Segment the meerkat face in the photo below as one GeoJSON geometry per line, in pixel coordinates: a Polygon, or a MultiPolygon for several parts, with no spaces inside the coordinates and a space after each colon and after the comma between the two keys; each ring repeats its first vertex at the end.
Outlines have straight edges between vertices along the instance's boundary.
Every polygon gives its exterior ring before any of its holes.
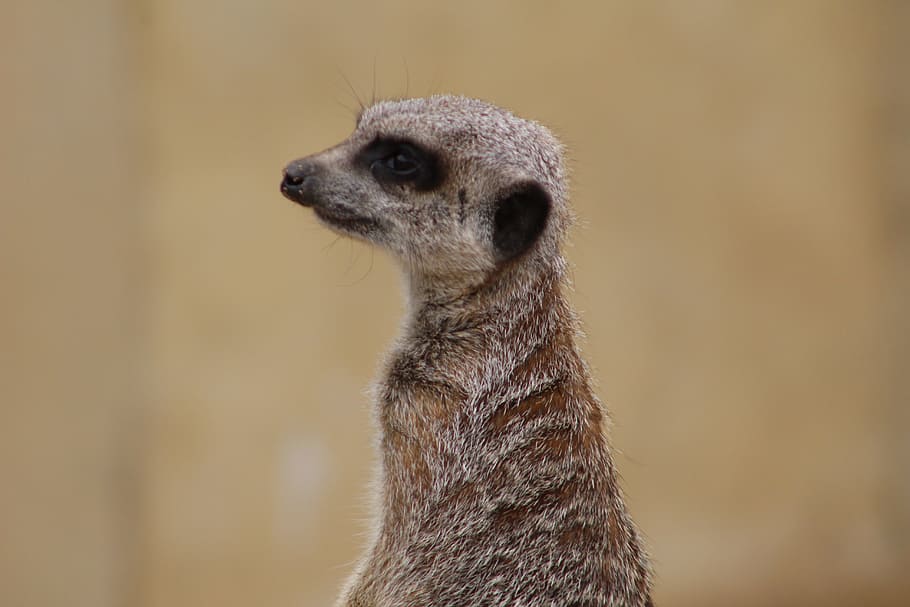
{"type": "Polygon", "coordinates": [[[545,128],[481,101],[449,96],[381,102],[365,110],[358,119],[356,130],[346,141],[323,152],[293,161],[285,169],[280,191],[288,198],[312,209],[323,223],[337,232],[380,245],[398,257],[413,274],[450,279],[460,276],[482,277],[500,265],[543,248],[557,249],[567,218],[561,146],[545,128]]]}

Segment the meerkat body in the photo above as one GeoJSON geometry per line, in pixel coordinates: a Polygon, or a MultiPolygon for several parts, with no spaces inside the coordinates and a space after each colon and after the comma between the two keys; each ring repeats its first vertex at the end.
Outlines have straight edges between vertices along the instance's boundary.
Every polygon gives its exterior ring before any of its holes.
{"type": "Polygon", "coordinates": [[[281,189],[288,198],[310,207],[333,230],[381,245],[399,261],[406,277],[409,306],[403,332],[387,360],[375,394],[375,410],[381,435],[380,506],[373,541],[338,602],[341,607],[595,606],[650,606],[650,571],[639,536],[626,511],[602,423],[604,409],[592,390],[589,373],[576,347],[577,319],[566,299],[566,264],[559,250],[571,220],[561,146],[546,128],[483,102],[460,97],[440,96],[378,103],[362,112],[353,136],[336,147],[289,164],[281,189]]]}

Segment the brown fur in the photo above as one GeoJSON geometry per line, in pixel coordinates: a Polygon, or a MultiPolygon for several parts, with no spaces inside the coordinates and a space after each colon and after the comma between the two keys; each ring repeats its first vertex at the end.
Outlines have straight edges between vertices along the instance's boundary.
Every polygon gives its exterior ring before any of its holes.
{"type": "Polygon", "coordinates": [[[381,441],[380,493],[375,534],[371,546],[338,603],[343,607],[580,606],[650,606],[650,570],[637,531],[626,512],[602,422],[604,410],[592,391],[588,371],[575,346],[577,320],[565,297],[565,263],[559,250],[570,220],[560,146],[545,128],[482,102],[456,97],[381,103],[365,111],[352,138],[332,149],[290,165],[284,187],[288,196],[314,209],[331,229],[384,246],[400,261],[408,282],[410,311],[401,337],[394,347],[374,394],[381,441]],[[439,169],[414,180],[384,177],[389,167],[407,172],[408,163],[361,158],[387,137],[405,138],[433,153],[419,166],[439,169]],[[532,210],[546,200],[545,224],[532,210]],[[498,238],[496,230],[514,228],[516,236],[498,238]],[[511,213],[497,214],[511,200],[511,213]]]}

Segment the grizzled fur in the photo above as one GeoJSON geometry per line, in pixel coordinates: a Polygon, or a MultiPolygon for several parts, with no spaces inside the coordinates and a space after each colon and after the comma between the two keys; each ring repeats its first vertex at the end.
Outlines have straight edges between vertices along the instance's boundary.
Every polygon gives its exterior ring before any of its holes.
{"type": "Polygon", "coordinates": [[[339,607],[595,606],[650,606],[650,571],[639,535],[624,506],[609,445],[602,428],[604,409],[592,391],[589,372],[576,347],[577,319],[566,299],[566,264],[559,250],[571,219],[560,143],[542,126],[480,101],[450,96],[381,102],[363,111],[352,137],[327,151],[290,163],[281,188],[286,196],[311,208],[330,229],[383,246],[401,263],[409,291],[409,308],[403,331],[386,362],[375,392],[375,409],[381,436],[381,493],[372,544],[339,599],[339,607]]]}

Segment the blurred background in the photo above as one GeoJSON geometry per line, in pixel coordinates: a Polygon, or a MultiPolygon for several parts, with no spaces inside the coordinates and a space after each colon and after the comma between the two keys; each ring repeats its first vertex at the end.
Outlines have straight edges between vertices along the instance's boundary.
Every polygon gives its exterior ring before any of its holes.
{"type": "Polygon", "coordinates": [[[584,347],[614,420],[611,431],[630,506],[653,552],[658,605],[910,605],[910,127],[910,3],[894,0],[619,2],[337,2],[209,0],[3,0],[0,26],[0,603],[4,606],[329,606],[364,543],[373,436],[365,391],[398,326],[402,305],[398,273],[381,252],[333,236],[277,192],[285,162],[335,144],[352,131],[358,99],[454,92],[488,99],[548,125],[570,146],[574,204],[580,217],[568,255],[587,336],[584,347]]]}

